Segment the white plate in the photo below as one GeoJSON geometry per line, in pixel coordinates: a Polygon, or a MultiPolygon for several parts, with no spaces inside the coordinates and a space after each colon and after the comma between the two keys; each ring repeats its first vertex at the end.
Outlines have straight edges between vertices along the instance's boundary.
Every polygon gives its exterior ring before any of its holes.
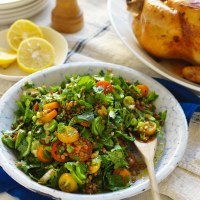
{"type": "MultiPolygon", "coordinates": [[[[130,82],[134,82],[137,80],[149,86],[150,90],[156,91],[159,95],[159,98],[155,101],[158,113],[167,110],[167,116],[163,130],[165,134],[165,147],[162,155],[155,168],[156,174],[157,182],[161,182],[165,178],[173,171],[182,157],[186,148],[188,137],[187,123],[181,106],[170,92],[160,84],[150,77],[130,68],[114,64],[94,62],[81,62],[77,63],[70,63],[59,66],[46,69],[35,73],[19,81],[6,92],[0,100],[0,130],[9,130],[14,119],[14,112],[17,108],[16,102],[21,96],[22,91],[21,88],[25,82],[32,81],[36,87],[39,86],[46,85],[47,87],[59,84],[64,80],[66,73],[67,75],[82,74],[96,74],[103,70],[111,69],[115,76],[121,76],[130,82]]],[[[2,152],[0,162],[3,168],[12,178],[25,187],[29,189],[57,199],[70,200],[75,200],[79,199],[84,200],[117,200],[130,197],[149,189],[149,179],[147,175],[143,178],[139,179],[128,188],[114,192],[92,195],[67,193],[52,189],[43,185],[40,185],[34,181],[16,167],[16,158],[10,149],[6,148],[0,140],[0,152],[2,152]]],[[[0,131],[0,139],[3,134],[0,131]]]]}
{"type": "Polygon", "coordinates": [[[132,31],[131,25],[133,20],[131,14],[127,10],[126,1],[124,0],[118,0],[116,4],[116,0],[108,0],[108,10],[110,19],[113,26],[118,35],[125,45],[130,49],[133,54],[145,64],[153,70],[160,74],[161,75],[177,83],[190,89],[200,92],[200,85],[189,81],[181,77],[179,73],[180,73],[179,70],[182,70],[177,66],[173,66],[172,62],[162,62],[160,63],[153,59],[138,43],[132,31]]]}
{"type": "Polygon", "coordinates": [[[16,2],[22,1],[20,0],[1,0],[0,3],[0,5],[3,4],[11,3],[16,2]]]}
{"type": "MultiPolygon", "coordinates": [[[[56,52],[56,56],[55,65],[63,64],[66,59],[68,50],[68,45],[66,40],[61,34],[54,30],[50,28],[46,27],[41,27],[45,39],[49,41],[54,47],[56,52]]],[[[0,67],[0,78],[13,81],[17,81],[28,75],[30,75],[29,74],[21,70],[18,66],[16,62],[14,63],[6,69],[4,69],[0,67]]],[[[4,30],[0,32],[0,39],[1,37],[0,43],[0,47],[8,49],[9,48],[10,50],[10,48],[7,42],[6,37],[7,30],[4,30]]]]}
{"type": "Polygon", "coordinates": [[[26,10],[10,17],[4,18],[0,18],[0,24],[3,25],[10,24],[19,19],[28,18],[32,17],[33,16],[44,9],[47,5],[48,5],[49,1],[45,1],[41,2],[41,4],[35,6],[33,10],[32,8],[30,12],[30,10],[26,11],[26,10]]]}
{"type": "Polygon", "coordinates": [[[12,17],[13,15],[15,16],[20,14],[25,11],[31,10],[36,6],[42,4],[47,1],[50,1],[48,0],[35,0],[37,1],[30,2],[30,3],[23,6],[17,7],[18,8],[9,9],[5,9],[1,11],[0,12],[0,19],[7,17],[12,17]]]}
{"type": "Polygon", "coordinates": [[[19,7],[29,3],[35,0],[0,0],[0,10],[9,9],[11,9],[15,7],[19,7]]]}

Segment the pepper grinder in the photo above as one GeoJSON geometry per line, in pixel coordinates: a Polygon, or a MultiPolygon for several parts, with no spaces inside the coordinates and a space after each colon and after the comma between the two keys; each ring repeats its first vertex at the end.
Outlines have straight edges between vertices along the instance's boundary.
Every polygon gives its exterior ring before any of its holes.
{"type": "Polygon", "coordinates": [[[77,0],[56,0],[56,5],[54,9],[52,11],[52,27],[56,30],[60,32],[67,33],[73,33],[79,31],[83,26],[83,14],[78,4],[77,0]]]}

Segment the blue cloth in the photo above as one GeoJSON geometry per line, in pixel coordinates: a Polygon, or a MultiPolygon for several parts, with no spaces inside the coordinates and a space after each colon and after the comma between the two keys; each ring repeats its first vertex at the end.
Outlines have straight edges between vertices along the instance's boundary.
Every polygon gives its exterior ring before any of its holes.
{"type": "MultiPolygon", "coordinates": [[[[155,79],[167,88],[175,97],[180,103],[186,116],[188,123],[194,111],[197,110],[200,105],[200,98],[189,90],[184,87],[174,83],[173,82],[161,79],[155,78],[155,79]]],[[[2,168],[0,168],[0,193],[3,192],[8,192],[10,195],[18,197],[21,200],[28,200],[26,199],[33,200],[52,200],[52,199],[30,191],[17,183],[4,172],[2,168]]]]}
{"type": "Polygon", "coordinates": [[[184,87],[170,81],[158,78],[155,78],[155,80],[156,80],[168,89],[174,96],[180,104],[185,114],[188,123],[191,118],[194,111],[200,111],[200,98],[195,94],[191,92],[191,91],[184,87]]]}

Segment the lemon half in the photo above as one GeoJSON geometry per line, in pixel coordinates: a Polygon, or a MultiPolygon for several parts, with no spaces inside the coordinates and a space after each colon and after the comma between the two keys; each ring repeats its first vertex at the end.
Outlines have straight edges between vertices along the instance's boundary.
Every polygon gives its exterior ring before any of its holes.
{"type": "Polygon", "coordinates": [[[16,60],[17,56],[16,52],[12,51],[14,50],[9,50],[1,48],[0,49],[0,67],[6,68],[16,60]]]}
{"type": "Polygon", "coordinates": [[[17,56],[17,61],[20,68],[24,71],[28,73],[32,73],[43,69],[49,67],[53,65],[55,61],[55,50],[53,46],[46,40],[42,38],[35,37],[31,37],[22,41],[18,49],[17,56]]]}
{"type": "Polygon", "coordinates": [[[7,33],[7,39],[8,43],[13,50],[17,51],[18,48],[21,42],[25,39],[32,37],[38,37],[42,38],[43,36],[43,34],[41,30],[37,25],[32,22],[28,20],[22,19],[23,20],[18,20],[14,23],[12,24],[7,33]]]}

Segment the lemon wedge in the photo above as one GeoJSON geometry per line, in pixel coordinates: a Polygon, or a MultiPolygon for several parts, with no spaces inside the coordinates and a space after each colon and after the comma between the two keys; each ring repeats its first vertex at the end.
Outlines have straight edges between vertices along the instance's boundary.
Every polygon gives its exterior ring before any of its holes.
{"type": "Polygon", "coordinates": [[[17,61],[20,68],[24,71],[28,73],[32,73],[43,69],[49,67],[53,65],[55,60],[55,50],[53,46],[46,40],[42,38],[34,37],[30,38],[29,38],[22,41],[18,49],[17,56],[17,61]]]}
{"type": "Polygon", "coordinates": [[[38,37],[42,38],[43,36],[43,34],[41,30],[37,25],[32,22],[28,20],[22,19],[23,20],[18,20],[12,24],[7,33],[7,39],[8,43],[13,50],[17,51],[18,48],[21,42],[25,39],[32,37],[38,37]]]}
{"type": "Polygon", "coordinates": [[[16,60],[17,56],[17,55],[13,50],[9,50],[1,48],[0,49],[0,67],[6,68],[16,60]]]}

